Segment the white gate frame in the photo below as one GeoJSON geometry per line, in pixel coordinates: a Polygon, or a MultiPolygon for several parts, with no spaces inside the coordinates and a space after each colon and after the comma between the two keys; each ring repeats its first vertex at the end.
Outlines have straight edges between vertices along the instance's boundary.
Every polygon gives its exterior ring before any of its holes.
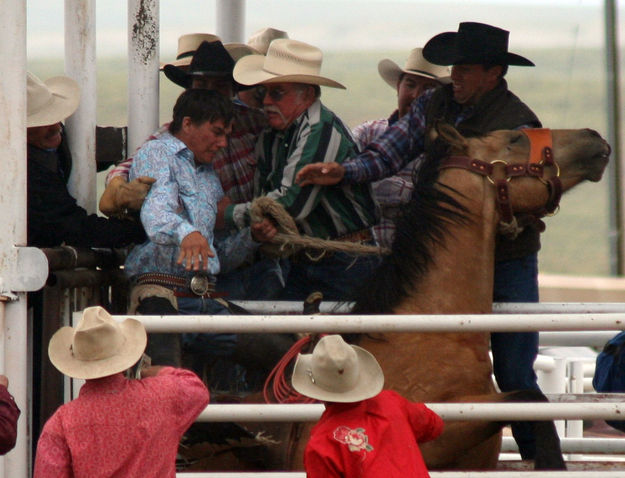
{"type": "MultiPolygon", "coordinates": [[[[494,308],[498,313],[470,315],[381,315],[377,316],[339,315],[283,315],[301,304],[278,302],[240,302],[253,312],[269,312],[277,315],[215,316],[131,316],[144,324],[148,332],[275,333],[281,332],[306,333],[382,332],[386,331],[403,332],[420,331],[435,332],[550,331],[547,340],[565,344],[567,335],[579,343],[575,335],[596,331],[590,338],[596,340],[612,337],[619,330],[625,329],[625,304],[496,304],[494,308]]],[[[612,401],[602,402],[525,404],[443,403],[428,403],[430,407],[446,420],[563,419],[617,419],[625,416],[625,395],[615,394],[612,401]]],[[[211,404],[198,417],[199,421],[317,421],[324,406],[317,404],[262,405],[211,404]]],[[[432,478],[509,477],[610,477],[623,476],[623,472],[589,471],[578,472],[431,472],[432,478]]],[[[305,473],[180,473],[176,475],[185,478],[229,478],[253,476],[291,478],[303,478],[305,473]]],[[[595,439],[591,442],[596,450],[604,448],[610,453],[623,453],[625,448],[618,440],[595,439]]],[[[579,449],[588,440],[562,438],[563,445],[569,444],[579,449]]],[[[333,310],[346,311],[350,305],[324,304],[325,312],[333,310]]],[[[576,364],[577,377],[585,372],[576,364]]],[[[121,322],[129,316],[114,316],[121,322]]],[[[74,321],[79,320],[79,313],[74,313],[74,321]]]]}

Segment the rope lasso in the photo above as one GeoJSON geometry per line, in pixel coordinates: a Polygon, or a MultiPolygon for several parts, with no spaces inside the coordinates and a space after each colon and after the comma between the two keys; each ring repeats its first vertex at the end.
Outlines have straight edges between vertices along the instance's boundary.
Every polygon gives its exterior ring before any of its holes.
{"type": "Polygon", "coordinates": [[[322,251],[320,257],[323,257],[323,252],[343,252],[355,255],[386,254],[391,252],[384,248],[353,242],[330,240],[308,236],[300,235],[294,220],[288,213],[283,206],[273,199],[265,196],[257,198],[253,201],[250,210],[250,217],[252,222],[261,222],[266,216],[274,220],[279,231],[269,243],[265,243],[260,247],[264,253],[275,256],[287,257],[303,249],[316,249],[322,251]]]}
{"type": "Polygon", "coordinates": [[[298,354],[312,341],[311,335],[307,335],[295,342],[270,373],[265,382],[263,390],[263,396],[266,403],[317,403],[318,401],[309,397],[302,395],[292,388],[286,376],[286,370],[290,363],[297,358],[298,354]]]}

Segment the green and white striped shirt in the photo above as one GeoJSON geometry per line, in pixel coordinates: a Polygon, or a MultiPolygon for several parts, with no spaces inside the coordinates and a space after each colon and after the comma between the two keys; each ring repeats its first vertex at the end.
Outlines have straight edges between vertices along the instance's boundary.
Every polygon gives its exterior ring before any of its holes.
{"type": "MultiPolygon", "coordinates": [[[[320,238],[336,238],[345,234],[362,230],[375,223],[376,212],[369,184],[340,184],[333,186],[310,186],[301,187],[294,182],[297,172],[305,165],[318,162],[335,162],[340,163],[357,155],[357,148],[348,129],[336,115],[317,100],[285,131],[265,130],[260,136],[256,147],[257,165],[254,189],[255,198],[263,195],[277,200],[295,220],[301,233],[320,238]]],[[[226,214],[226,225],[241,228],[249,226],[249,210],[251,202],[227,207],[226,214]]]]}

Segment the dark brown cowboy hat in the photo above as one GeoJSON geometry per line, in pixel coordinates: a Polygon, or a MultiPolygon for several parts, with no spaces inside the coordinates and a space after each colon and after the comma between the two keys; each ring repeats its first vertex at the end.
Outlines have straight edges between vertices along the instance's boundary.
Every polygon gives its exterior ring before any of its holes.
{"type": "Polygon", "coordinates": [[[193,56],[193,57],[187,69],[170,64],[164,66],[163,70],[168,79],[185,89],[191,87],[193,76],[231,77],[234,66],[234,61],[222,43],[219,40],[210,42],[202,42],[193,56]]]}
{"type": "Polygon", "coordinates": [[[533,62],[519,55],[508,52],[508,44],[509,32],[505,30],[486,24],[474,22],[463,22],[459,24],[458,32],[446,32],[436,35],[427,42],[423,50],[423,56],[432,63],[440,65],[473,64],[490,64],[528,66],[534,66],[533,62]]]}

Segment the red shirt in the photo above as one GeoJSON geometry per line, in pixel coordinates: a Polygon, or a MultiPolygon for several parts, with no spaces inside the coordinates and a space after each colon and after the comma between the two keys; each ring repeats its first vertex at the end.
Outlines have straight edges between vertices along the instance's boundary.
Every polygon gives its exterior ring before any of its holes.
{"type": "Polygon", "coordinates": [[[136,380],[128,380],[121,373],[99,379],[89,380],[82,387],[78,398],[60,407],[45,424],[37,448],[34,478],[175,478],[175,460],[180,438],[209,401],[209,393],[200,379],[190,371],[168,367],[161,370],[157,376],[136,380]]]}
{"type": "Polygon", "coordinates": [[[0,455],[3,455],[10,451],[15,445],[17,432],[17,423],[20,413],[20,411],[11,395],[5,386],[0,386],[0,455]]]}
{"type": "Polygon", "coordinates": [[[395,392],[387,390],[370,399],[354,403],[326,403],[326,409],[319,422],[311,431],[311,437],[305,450],[304,463],[308,478],[393,478],[397,477],[408,478],[430,477],[417,444],[437,438],[443,431],[443,420],[423,404],[410,402],[395,392]]]}

